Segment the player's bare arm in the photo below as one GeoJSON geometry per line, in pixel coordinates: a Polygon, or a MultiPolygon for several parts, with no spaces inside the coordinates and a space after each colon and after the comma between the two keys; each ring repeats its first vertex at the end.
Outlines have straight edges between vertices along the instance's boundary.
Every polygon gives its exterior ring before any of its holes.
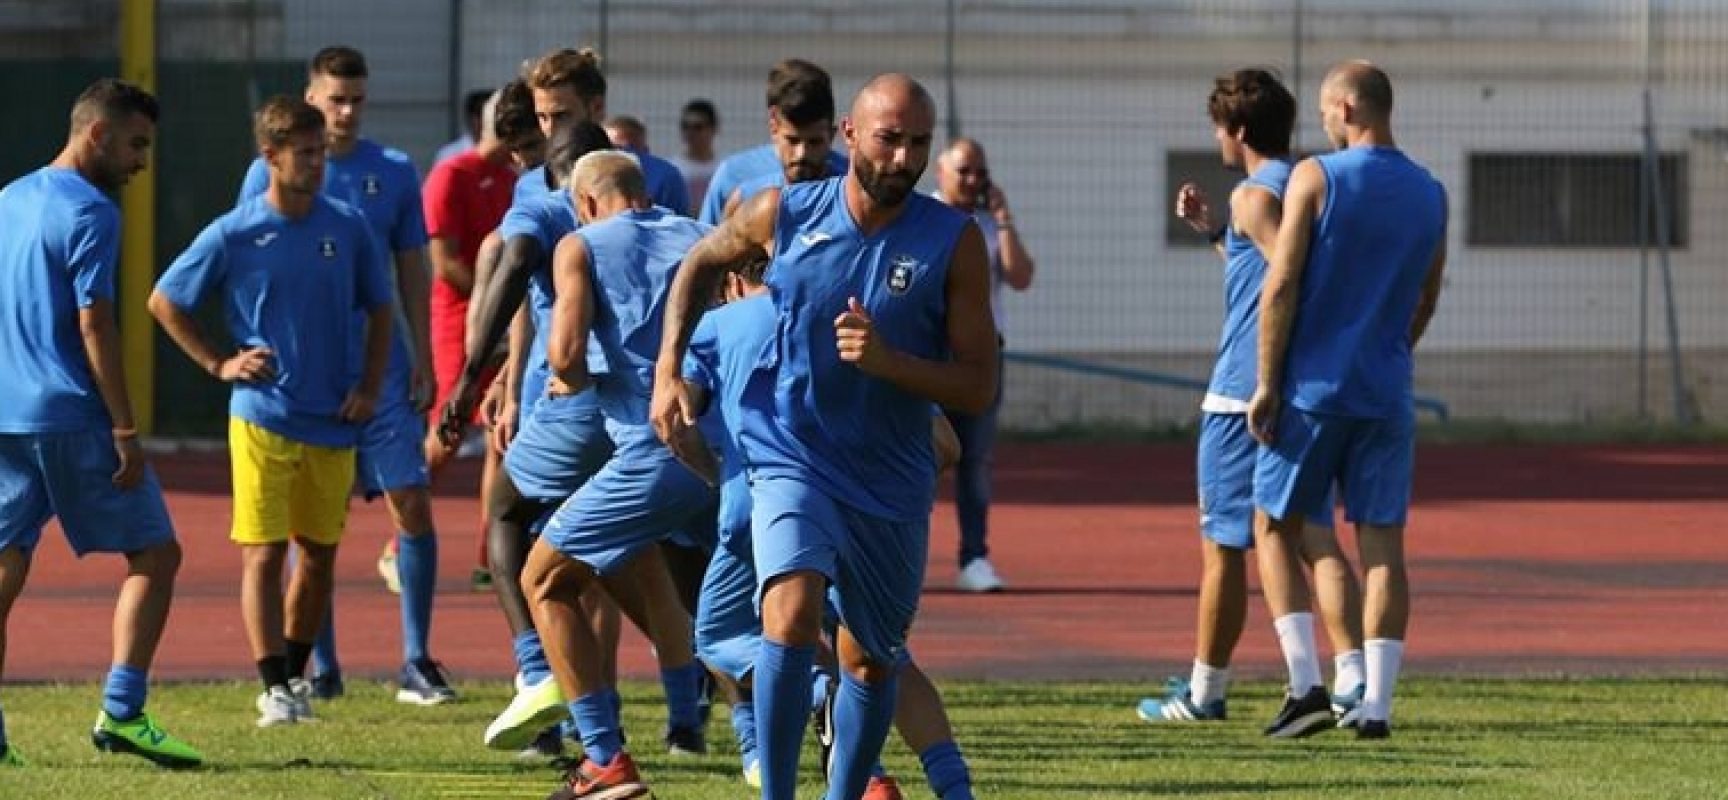
{"type": "Polygon", "coordinates": [[[112,300],[98,298],[90,306],[79,310],[79,327],[94,382],[109,415],[113,429],[112,433],[119,466],[111,478],[118,487],[127,490],[137,485],[144,475],[145,458],[138,439],[138,433],[126,385],[116,318],[112,300]]]}
{"type": "Polygon", "coordinates": [[[1436,309],[1443,282],[1443,277],[1448,251],[1447,244],[1443,233],[1424,281],[1422,292],[1413,318],[1409,341],[1410,345],[1413,349],[1424,335],[1436,309]]]}
{"type": "Polygon", "coordinates": [[[933,453],[937,474],[945,473],[958,463],[964,452],[956,431],[945,415],[937,414],[932,416],[932,439],[933,453]]]}
{"type": "Polygon", "coordinates": [[[655,386],[649,419],[662,441],[669,442],[684,429],[694,424],[696,416],[682,390],[681,366],[694,329],[727,270],[756,252],[772,253],[780,196],[779,189],[771,189],[754,196],[733,216],[699,242],[685,258],[670,288],[665,313],[661,350],[656,365],[655,386]]]}
{"type": "Polygon", "coordinates": [[[902,389],[953,410],[971,414],[983,413],[994,400],[998,378],[998,338],[989,299],[988,255],[978,226],[968,223],[956,245],[947,277],[947,331],[950,359],[936,362],[893,350],[875,331],[872,319],[854,298],[835,320],[837,345],[841,357],[872,376],[891,382],[902,389]]]}
{"type": "Polygon", "coordinates": [[[1270,191],[1258,186],[1242,186],[1231,194],[1231,214],[1232,224],[1237,231],[1248,238],[1262,255],[1272,253],[1276,244],[1282,213],[1281,203],[1270,191]]]}
{"type": "Polygon", "coordinates": [[[1262,443],[1270,443],[1274,435],[1273,422],[1277,417],[1284,364],[1314,223],[1323,204],[1325,178],[1317,162],[1308,159],[1295,166],[1288,184],[1276,241],[1271,251],[1261,296],[1257,388],[1248,410],[1248,422],[1251,434],[1262,443]]]}
{"type": "MultiPolygon", "coordinates": [[[[1210,203],[1204,190],[1195,182],[1186,182],[1179,188],[1175,202],[1174,215],[1195,231],[1203,235],[1211,236],[1214,231],[1214,224],[1211,214],[1210,203]]],[[[1221,239],[1212,245],[1215,252],[1223,255],[1223,244],[1221,239]]]]}
{"type": "Polygon", "coordinates": [[[411,400],[417,412],[424,413],[435,399],[436,392],[429,331],[431,280],[425,249],[421,248],[395,252],[397,291],[401,301],[414,353],[411,400]]]}
{"type": "Polygon", "coordinates": [[[241,382],[269,381],[274,379],[273,354],[267,347],[247,347],[230,356],[224,356],[208,341],[195,318],[188,311],[177,306],[159,291],[153,291],[147,303],[148,310],[174,341],[190,359],[208,374],[228,383],[241,382]]]}
{"type": "MultiPolygon", "coordinates": [[[[680,436],[667,443],[669,449],[678,460],[711,487],[717,487],[720,482],[720,466],[712,448],[699,427],[691,426],[680,436]]],[[[712,397],[704,387],[686,380],[682,384],[688,406],[699,416],[707,412],[712,397]]]]}
{"type": "Polygon", "coordinates": [[[585,244],[581,237],[573,233],[564,236],[555,249],[552,264],[556,299],[553,308],[547,345],[548,357],[554,380],[551,390],[553,394],[574,394],[587,387],[586,349],[594,313],[593,293],[590,278],[590,261],[585,244]]]}
{"type": "MultiPolygon", "coordinates": [[[[465,350],[467,358],[458,382],[458,388],[472,387],[479,379],[485,368],[486,357],[504,337],[514,315],[526,296],[532,271],[542,254],[540,245],[532,236],[514,236],[506,241],[498,264],[476,298],[471,299],[471,310],[478,305],[479,311],[470,319],[465,350]]],[[[473,391],[466,391],[452,396],[449,410],[453,409],[457,418],[466,419],[472,414],[473,391]]]]}

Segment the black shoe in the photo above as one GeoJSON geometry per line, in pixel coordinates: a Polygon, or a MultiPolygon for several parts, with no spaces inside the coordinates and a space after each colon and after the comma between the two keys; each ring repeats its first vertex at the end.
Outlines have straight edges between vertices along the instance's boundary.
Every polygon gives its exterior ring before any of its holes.
{"type": "Polygon", "coordinates": [[[1390,738],[1390,732],[1389,723],[1384,720],[1362,720],[1357,724],[1356,735],[1359,740],[1381,740],[1390,738]]]}
{"type": "Polygon", "coordinates": [[[688,728],[672,728],[666,733],[664,739],[668,754],[677,757],[689,757],[704,756],[709,753],[702,728],[690,727],[688,728]]]}
{"type": "Polygon", "coordinates": [[[345,687],[340,671],[332,671],[314,675],[310,682],[312,696],[321,700],[328,700],[342,697],[345,693],[345,687]]]}
{"type": "Polygon", "coordinates": [[[1287,695],[1280,711],[1274,719],[1264,730],[1265,735],[1274,738],[1296,738],[1308,736],[1334,726],[1329,694],[1322,686],[1311,687],[1302,697],[1287,695]]]}
{"type": "Polygon", "coordinates": [[[825,694],[822,705],[813,715],[812,723],[820,753],[820,765],[825,782],[830,778],[835,742],[835,722],[834,717],[839,685],[836,680],[825,694]]]}
{"type": "Polygon", "coordinates": [[[517,758],[524,760],[556,759],[562,756],[564,752],[561,729],[559,725],[553,725],[540,732],[530,744],[517,753],[517,758]]]}

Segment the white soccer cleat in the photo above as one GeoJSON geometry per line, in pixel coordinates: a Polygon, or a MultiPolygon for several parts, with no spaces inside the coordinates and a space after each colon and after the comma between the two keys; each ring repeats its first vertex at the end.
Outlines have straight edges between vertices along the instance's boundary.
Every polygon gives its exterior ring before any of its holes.
{"type": "Polygon", "coordinates": [[[297,723],[295,700],[292,694],[281,687],[273,687],[257,696],[256,706],[260,716],[255,724],[261,728],[266,728],[297,723]]]}

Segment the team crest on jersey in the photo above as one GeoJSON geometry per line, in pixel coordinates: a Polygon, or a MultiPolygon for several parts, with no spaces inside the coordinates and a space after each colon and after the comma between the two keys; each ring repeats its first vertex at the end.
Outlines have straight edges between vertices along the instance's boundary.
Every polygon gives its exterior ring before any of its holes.
{"type": "Polygon", "coordinates": [[[378,177],[373,174],[367,174],[362,177],[361,184],[362,192],[369,197],[377,197],[381,192],[381,183],[378,177]]]}
{"type": "Polygon", "coordinates": [[[333,237],[325,236],[320,239],[318,245],[320,255],[327,259],[332,259],[336,257],[337,253],[336,241],[333,237]]]}
{"type": "Polygon", "coordinates": [[[910,288],[920,262],[910,255],[900,255],[894,257],[890,262],[890,268],[886,283],[888,289],[891,295],[899,296],[905,294],[910,288]]]}

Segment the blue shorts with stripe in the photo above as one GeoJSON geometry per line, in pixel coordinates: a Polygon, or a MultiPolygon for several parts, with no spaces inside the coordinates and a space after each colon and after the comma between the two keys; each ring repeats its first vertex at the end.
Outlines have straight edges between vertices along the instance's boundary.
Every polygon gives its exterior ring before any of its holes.
{"type": "MultiPolygon", "coordinates": [[[[1259,446],[1248,431],[1245,414],[1208,412],[1202,417],[1197,455],[1197,472],[1202,534],[1209,540],[1223,547],[1234,549],[1248,549],[1253,547],[1253,522],[1255,506],[1254,480],[1259,446]]],[[[1331,502],[1328,496],[1325,514],[1309,517],[1309,523],[1328,527],[1332,525],[1331,502]]]]}
{"type": "Polygon", "coordinates": [[[715,496],[714,490],[676,459],[649,427],[608,424],[607,430],[616,446],[611,458],[553,513],[541,536],[559,552],[592,568],[599,575],[613,574],[646,548],[683,531],[698,528],[697,515],[712,512],[715,496]]]}
{"type": "Polygon", "coordinates": [[[561,503],[572,495],[608,462],[615,447],[607,433],[603,414],[591,400],[574,396],[544,397],[535,405],[506,449],[503,465],[514,486],[524,498],[544,503],[561,503]]]}
{"type": "Polygon", "coordinates": [[[1345,417],[1312,413],[1286,405],[1280,411],[1272,444],[1259,450],[1254,477],[1255,503],[1274,519],[1283,519],[1294,512],[1313,518],[1330,515],[1334,485],[1343,501],[1348,522],[1375,525],[1402,525],[1406,519],[1413,481],[1415,425],[1413,412],[1391,418],[1379,419],[1345,417]]]}

